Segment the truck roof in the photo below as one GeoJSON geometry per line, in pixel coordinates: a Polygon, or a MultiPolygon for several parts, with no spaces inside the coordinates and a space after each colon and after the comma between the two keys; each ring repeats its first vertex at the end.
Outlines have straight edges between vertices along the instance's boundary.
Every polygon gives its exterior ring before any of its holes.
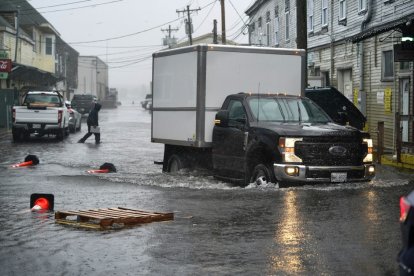
{"type": "Polygon", "coordinates": [[[267,98],[276,97],[293,98],[303,98],[303,97],[296,95],[292,95],[284,93],[259,93],[261,94],[256,93],[252,93],[240,92],[240,93],[229,95],[230,98],[230,96],[242,98],[244,99],[250,97],[256,97],[267,98]]]}
{"type": "Polygon", "coordinates": [[[60,94],[56,91],[30,91],[26,93],[29,94],[42,94],[55,95],[60,94]]]}

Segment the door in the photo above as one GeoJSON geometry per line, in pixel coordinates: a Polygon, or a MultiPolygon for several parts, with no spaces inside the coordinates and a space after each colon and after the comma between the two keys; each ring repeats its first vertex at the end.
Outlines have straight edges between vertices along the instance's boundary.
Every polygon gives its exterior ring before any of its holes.
{"type": "Polygon", "coordinates": [[[410,79],[406,78],[404,79],[400,79],[400,108],[401,120],[400,127],[402,127],[402,142],[409,142],[409,116],[408,118],[409,112],[409,105],[410,101],[409,96],[409,80],[410,79]]]}
{"type": "Polygon", "coordinates": [[[227,109],[229,112],[229,121],[227,127],[215,127],[213,134],[213,142],[214,146],[213,153],[214,166],[215,170],[228,174],[224,176],[235,178],[240,178],[242,173],[244,173],[245,147],[244,149],[245,142],[247,119],[246,112],[240,100],[231,99],[229,102],[227,109]]]}
{"type": "Polygon", "coordinates": [[[16,92],[12,89],[4,89],[0,90],[0,128],[9,128],[9,130],[12,126],[12,118],[11,109],[14,104],[17,104],[18,94],[18,92],[16,92]]]}

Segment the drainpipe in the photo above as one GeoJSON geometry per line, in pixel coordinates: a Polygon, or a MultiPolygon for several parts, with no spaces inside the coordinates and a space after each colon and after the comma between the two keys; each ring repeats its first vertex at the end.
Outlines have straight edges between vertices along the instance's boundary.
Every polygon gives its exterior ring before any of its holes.
{"type": "MultiPolygon", "coordinates": [[[[364,90],[364,44],[363,39],[359,44],[359,49],[360,71],[360,79],[359,92],[361,96],[361,110],[364,115],[366,115],[366,94],[364,90]]],[[[361,32],[365,31],[366,25],[370,20],[371,20],[373,7],[373,0],[368,0],[367,5],[367,11],[361,24],[361,32]]]]}

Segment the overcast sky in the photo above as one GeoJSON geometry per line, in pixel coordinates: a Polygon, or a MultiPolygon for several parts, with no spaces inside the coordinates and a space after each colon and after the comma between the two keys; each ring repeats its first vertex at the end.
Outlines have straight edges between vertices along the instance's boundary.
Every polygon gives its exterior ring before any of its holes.
{"type": "MultiPolygon", "coordinates": [[[[194,29],[193,38],[213,31],[213,19],[218,20],[218,32],[221,33],[221,8],[219,0],[151,0],[147,1],[137,0],[29,0],[29,3],[39,11],[55,28],[60,34],[63,40],[68,43],[82,55],[93,55],[98,56],[109,65],[109,86],[121,89],[134,89],[143,85],[148,85],[151,80],[151,54],[163,48],[161,39],[168,34],[160,29],[167,29],[170,24],[173,29],[178,27],[179,31],[171,33],[180,41],[187,40],[184,27],[183,13],[179,15],[176,10],[184,10],[188,4],[191,10],[201,8],[201,11],[191,13],[194,29]]],[[[227,38],[242,43],[247,43],[247,35],[240,34],[243,23],[248,19],[244,12],[255,0],[225,0],[227,38]]]]}

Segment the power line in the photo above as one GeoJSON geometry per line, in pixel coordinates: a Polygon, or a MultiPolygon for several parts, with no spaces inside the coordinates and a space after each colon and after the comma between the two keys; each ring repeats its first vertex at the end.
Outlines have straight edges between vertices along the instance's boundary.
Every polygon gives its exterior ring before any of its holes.
{"type": "MultiPolygon", "coordinates": [[[[100,6],[104,5],[111,4],[118,2],[125,1],[123,0],[113,0],[113,1],[102,3],[90,5],[78,7],[71,8],[58,10],[46,11],[42,12],[42,14],[46,13],[59,12],[64,11],[75,10],[80,9],[93,7],[100,6]]],[[[27,13],[23,13],[23,15],[24,15],[37,14],[33,12],[29,12],[27,13]]]]}
{"type": "MultiPolygon", "coordinates": [[[[48,8],[55,7],[71,5],[85,2],[89,2],[93,0],[82,0],[80,1],[79,1],[67,3],[60,4],[48,6],[41,7],[37,7],[36,10],[48,8]]],[[[22,11],[33,10],[31,9],[25,9],[22,11]]],[[[26,1],[21,1],[24,2],[26,1]]]]}
{"type": "Polygon", "coordinates": [[[195,32],[203,25],[205,21],[208,17],[215,6],[215,5],[217,2],[217,0],[216,0],[212,2],[211,3],[204,7],[203,8],[207,7],[209,5],[213,4],[212,6],[205,17],[200,24],[195,30],[195,32]]]}
{"type": "Polygon", "coordinates": [[[70,44],[83,44],[92,43],[101,42],[119,39],[136,35],[144,33],[161,27],[167,24],[169,24],[177,21],[182,19],[184,17],[179,17],[178,19],[172,20],[168,22],[146,29],[133,33],[125,35],[115,37],[104,39],[89,41],[71,42],[67,43],[70,44]]]}

